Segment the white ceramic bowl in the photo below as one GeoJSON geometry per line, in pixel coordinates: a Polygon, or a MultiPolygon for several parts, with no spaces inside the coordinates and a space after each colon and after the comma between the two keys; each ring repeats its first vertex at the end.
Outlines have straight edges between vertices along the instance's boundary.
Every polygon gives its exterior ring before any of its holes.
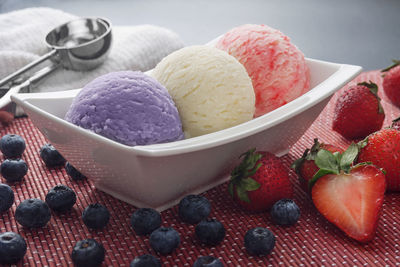
{"type": "Polygon", "coordinates": [[[358,74],[362,68],[358,66],[337,64],[310,59],[306,59],[311,73],[311,90],[297,99],[269,113],[237,126],[202,136],[170,143],[131,147],[118,143],[72,124],[63,119],[74,97],[80,90],[46,93],[17,94],[11,97],[13,101],[20,105],[38,128],[68,161],[91,180],[97,188],[117,198],[139,207],[151,207],[161,211],[176,204],[185,195],[190,193],[199,194],[227,180],[234,164],[238,162],[239,155],[251,148],[255,147],[259,150],[269,151],[282,156],[303,134],[321,112],[334,92],[339,89],[358,74]]]}

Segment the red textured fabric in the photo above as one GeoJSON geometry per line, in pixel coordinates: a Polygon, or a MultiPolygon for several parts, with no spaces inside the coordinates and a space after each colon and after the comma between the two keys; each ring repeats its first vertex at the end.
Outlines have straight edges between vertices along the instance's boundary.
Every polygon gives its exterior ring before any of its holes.
{"type": "MultiPolygon", "coordinates": [[[[288,154],[282,158],[288,170],[295,189],[295,200],[301,208],[301,218],[296,225],[289,227],[278,227],[271,223],[268,212],[256,214],[244,211],[233,203],[229,196],[226,183],[203,194],[210,200],[212,207],[211,217],[215,217],[223,223],[226,228],[226,237],[220,245],[213,247],[202,246],[194,237],[194,226],[182,223],[177,216],[177,206],[162,212],[163,226],[173,226],[181,235],[181,245],[173,254],[166,256],[157,255],[165,266],[191,266],[200,255],[212,255],[221,259],[225,266],[276,266],[280,264],[285,266],[328,265],[332,266],[351,265],[393,265],[400,264],[400,253],[398,245],[400,238],[400,232],[397,226],[400,219],[400,194],[392,193],[386,195],[375,239],[369,243],[364,245],[352,240],[321,216],[314,207],[310,199],[300,187],[295,173],[289,168],[290,164],[301,155],[306,147],[311,147],[314,138],[318,137],[320,141],[334,144],[345,149],[349,142],[331,130],[332,112],[337,93],[322,113],[306,133],[293,147],[288,154]],[[244,249],[243,238],[246,231],[257,226],[268,227],[276,235],[276,245],[271,255],[264,257],[249,256],[244,249]]],[[[136,208],[95,189],[90,181],[75,182],[70,179],[63,168],[55,169],[47,169],[39,157],[39,149],[46,141],[42,134],[37,130],[28,118],[19,118],[6,127],[0,128],[0,134],[13,133],[23,136],[28,144],[23,157],[29,166],[29,171],[23,182],[12,185],[15,195],[15,203],[9,211],[0,215],[0,232],[9,231],[19,232],[26,240],[29,248],[22,262],[17,266],[72,266],[70,254],[76,241],[86,238],[93,238],[102,243],[106,250],[106,257],[103,266],[128,266],[135,256],[147,253],[155,255],[150,246],[148,238],[137,236],[130,227],[130,217],[136,208]],[[71,213],[64,215],[52,214],[52,218],[45,228],[36,230],[25,229],[16,223],[14,216],[16,206],[26,198],[39,198],[44,200],[48,190],[59,183],[66,184],[76,192],[78,200],[71,213]],[[82,222],[81,213],[86,206],[95,202],[103,203],[111,212],[110,224],[102,231],[88,230],[82,222]]],[[[389,125],[392,119],[400,115],[400,110],[390,104],[380,87],[380,94],[386,115],[384,126],[389,125]]],[[[350,83],[372,80],[380,86],[382,82],[379,72],[368,72],[362,74],[350,83]]]]}

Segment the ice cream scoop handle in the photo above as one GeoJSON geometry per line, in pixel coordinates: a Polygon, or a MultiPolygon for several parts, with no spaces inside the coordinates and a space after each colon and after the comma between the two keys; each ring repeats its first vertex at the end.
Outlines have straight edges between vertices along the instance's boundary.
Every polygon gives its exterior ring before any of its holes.
{"type": "Polygon", "coordinates": [[[34,85],[41,81],[44,77],[48,75],[57,69],[61,65],[59,64],[55,63],[42,69],[37,72],[21,85],[21,86],[25,86],[24,85],[28,87],[28,90],[22,89],[23,88],[19,89],[24,92],[29,92],[30,90],[29,91],[30,86],[34,85]]]}
{"type": "Polygon", "coordinates": [[[42,56],[36,60],[30,63],[13,73],[4,78],[0,81],[0,87],[4,86],[5,85],[9,82],[13,80],[17,77],[29,70],[48,59],[56,55],[57,54],[57,50],[53,49],[51,51],[46,54],[42,56]]]}
{"type": "Polygon", "coordinates": [[[10,96],[17,93],[22,92],[29,92],[32,85],[36,84],[43,78],[57,69],[61,65],[59,64],[53,64],[51,65],[46,67],[37,72],[27,80],[21,84],[10,88],[5,95],[0,98],[0,109],[2,109],[9,105],[11,102],[10,96]]]}

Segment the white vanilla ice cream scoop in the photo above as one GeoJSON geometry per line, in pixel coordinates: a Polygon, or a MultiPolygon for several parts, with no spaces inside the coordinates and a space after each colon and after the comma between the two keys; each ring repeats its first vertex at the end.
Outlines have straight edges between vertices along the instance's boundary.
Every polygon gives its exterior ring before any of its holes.
{"type": "Polygon", "coordinates": [[[242,64],[232,56],[225,52],[213,47],[205,46],[189,46],[174,52],[163,59],[152,72],[152,76],[165,86],[172,97],[178,109],[180,115],[185,136],[187,138],[198,136],[217,131],[243,123],[252,119],[255,111],[255,96],[251,80],[242,64]]]}

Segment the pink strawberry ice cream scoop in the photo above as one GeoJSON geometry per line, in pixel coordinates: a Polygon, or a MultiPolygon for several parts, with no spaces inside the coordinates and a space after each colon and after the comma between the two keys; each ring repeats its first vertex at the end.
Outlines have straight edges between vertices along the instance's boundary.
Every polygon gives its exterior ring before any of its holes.
{"type": "Polygon", "coordinates": [[[65,116],[66,120],[76,125],[123,144],[132,146],[139,145],[145,145],[168,142],[183,139],[182,124],[176,107],[166,88],[153,78],[138,71],[134,72],[130,71],[121,71],[111,73],[98,77],[84,87],[74,99],[68,111],[65,116]]]}
{"type": "Polygon", "coordinates": [[[217,42],[216,47],[227,52],[244,65],[252,81],[256,97],[256,109],[254,117],[258,117],[279,107],[293,100],[308,91],[310,86],[310,73],[303,54],[297,47],[290,42],[290,39],[281,32],[265,25],[258,25],[246,24],[233,29],[223,35],[221,39],[217,42]]]}

